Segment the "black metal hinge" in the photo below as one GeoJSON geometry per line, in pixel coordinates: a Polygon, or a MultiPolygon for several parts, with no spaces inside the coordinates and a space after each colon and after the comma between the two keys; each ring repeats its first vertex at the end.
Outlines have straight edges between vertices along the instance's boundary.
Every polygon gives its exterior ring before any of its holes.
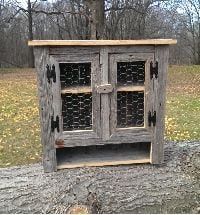
{"type": "Polygon", "coordinates": [[[152,114],[149,110],[148,116],[148,120],[149,126],[150,127],[152,123],[154,127],[156,124],[156,111],[153,112],[153,116],[152,114]]]}
{"type": "Polygon", "coordinates": [[[52,115],[51,120],[51,130],[53,133],[56,128],[58,133],[59,131],[59,118],[60,117],[56,116],[56,121],[54,121],[54,117],[52,115]]]}
{"type": "Polygon", "coordinates": [[[56,82],[56,78],[55,65],[53,64],[51,68],[47,63],[46,70],[47,68],[47,78],[49,83],[50,83],[50,79],[53,78],[53,82],[56,82]]]}
{"type": "Polygon", "coordinates": [[[156,61],[154,66],[153,62],[150,63],[150,77],[152,80],[154,74],[156,79],[158,78],[158,62],[156,61]]]}

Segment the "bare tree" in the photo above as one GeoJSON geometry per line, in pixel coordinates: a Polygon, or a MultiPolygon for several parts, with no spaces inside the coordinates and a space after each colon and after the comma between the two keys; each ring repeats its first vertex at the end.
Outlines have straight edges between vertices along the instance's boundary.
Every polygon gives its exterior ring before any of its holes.
{"type": "Polygon", "coordinates": [[[0,0],[0,50],[2,53],[0,57],[1,62],[10,62],[10,64],[33,67],[34,64],[32,48],[27,48],[27,40],[38,39],[80,39],[129,39],[152,38],[166,38],[172,37],[178,39],[178,45],[172,49],[174,54],[171,62],[175,63],[190,62],[199,63],[200,55],[200,46],[199,6],[198,0],[105,0],[60,0],[53,3],[49,2],[42,3],[38,0],[26,0],[26,6],[20,4],[15,0],[0,0]]]}
{"type": "Polygon", "coordinates": [[[200,1],[198,0],[183,0],[180,2],[180,6],[184,13],[186,14],[187,18],[187,22],[185,22],[185,26],[189,34],[191,42],[190,42],[192,50],[193,58],[193,63],[198,64],[200,65],[200,1]]]}
{"type": "Polygon", "coordinates": [[[91,39],[102,39],[104,36],[104,15],[105,15],[104,11],[105,5],[105,1],[103,0],[97,0],[99,1],[91,0],[85,0],[86,2],[86,6],[90,9],[91,15],[90,21],[91,27],[91,39]]]}
{"type": "MultiPolygon", "coordinates": [[[[30,0],[27,1],[27,7],[28,5],[27,9],[28,23],[28,40],[33,40],[33,24],[32,9],[32,5],[30,0]]],[[[33,47],[29,47],[29,54],[28,52],[29,59],[28,57],[29,63],[29,67],[33,68],[34,66],[34,58],[33,47]]]]}

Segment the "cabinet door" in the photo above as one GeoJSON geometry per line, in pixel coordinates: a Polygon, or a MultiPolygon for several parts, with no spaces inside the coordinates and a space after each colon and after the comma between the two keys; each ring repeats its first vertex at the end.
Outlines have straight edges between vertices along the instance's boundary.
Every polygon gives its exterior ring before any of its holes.
{"type": "Polygon", "coordinates": [[[100,95],[96,91],[96,85],[99,85],[100,80],[99,75],[100,75],[99,66],[99,55],[93,55],[91,56],[87,55],[64,55],[52,56],[50,57],[51,65],[55,65],[56,77],[56,81],[53,85],[53,98],[54,120],[56,120],[56,116],[58,116],[60,120],[59,119],[60,128],[59,132],[55,129],[56,142],[56,146],[59,147],[82,146],[83,145],[92,144],[89,142],[94,142],[99,139],[100,135],[100,95]]]}
{"type": "Polygon", "coordinates": [[[110,122],[110,127],[111,135],[110,139],[113,141],[128,142],[151,142],[152,136],[152,130],[148,123],[148,119],[149,111],[153,111],[152,108],[152,88],[150,78],[150,64],[154,59],[154,54],[148,53],[138,54],[140,53],[134,54],[114,54],[110,55],[109,60],[110,69],[109,71],[110,81],[114,89],[110,96],[111,101],[110,122]]]}

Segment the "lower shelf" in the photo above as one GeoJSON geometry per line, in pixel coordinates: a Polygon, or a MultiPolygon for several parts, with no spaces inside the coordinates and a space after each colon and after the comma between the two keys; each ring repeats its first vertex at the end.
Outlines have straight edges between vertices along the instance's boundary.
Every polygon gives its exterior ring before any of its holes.
{"type": "Polygon", "coordinates": [[[150,143],[133,143],[131,144],[127,144],[96,146],[79,147],[67,148],[57,149],[56,154],[57,152],[57,169],[70,168],[82,167],[91,166],[107,166],[118,165],[129,164],[146,163],[150,163],[150,143]]]}

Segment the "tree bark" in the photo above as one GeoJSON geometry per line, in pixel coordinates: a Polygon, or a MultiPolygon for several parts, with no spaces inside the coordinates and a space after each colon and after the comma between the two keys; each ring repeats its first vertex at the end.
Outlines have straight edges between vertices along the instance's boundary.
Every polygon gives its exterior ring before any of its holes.
{"type": "Polygon", "coordinates": [[[104,0],[97,0],[99,1],[93,0],[86,0],[86,3],[89,8],[90,8],[91,16],[90,20],[91,30],[91,39],[94,40],[99,39],[103,39],[104,35],[104,22],[105,16],[104,12],[105,4],[104,0]]]}
{"type": "MultiPolygon", "coordinates": [[[[30,0],[28,0],[27,4],[28,2],[28,40],[33,40],[33,26],[32,13],[32,9],[30,0]]],[[[28,50],[28,65],[30,68],[34,68],[34,56],[33,47],[30,47],[29,45],[28,50]]]]}
{"type": "Polygon", "coordinates": [[[200,65],[200,17],[198,17],[198,54],[197,52],[198,58],[198,63],[196,64],[200,65]]]}
{"type": "Polygon", "coordinates": [[[165,146],[165,164],[158,166],[145,164],[139,165],[132,165],[109,167],[67,169],[52,173],[44,173],[41,164],[0,169],[0,213],[66,213],[70,211],[70,207],[73,206],[81,208],[83,206],[87,207],[89,212],[98,213],[196,213],[200,212],[199,204],[200,198],[200,192],[199,188],[200,182],[200,142],[185,142],[181,143],[167,143],[165,146]]]}

